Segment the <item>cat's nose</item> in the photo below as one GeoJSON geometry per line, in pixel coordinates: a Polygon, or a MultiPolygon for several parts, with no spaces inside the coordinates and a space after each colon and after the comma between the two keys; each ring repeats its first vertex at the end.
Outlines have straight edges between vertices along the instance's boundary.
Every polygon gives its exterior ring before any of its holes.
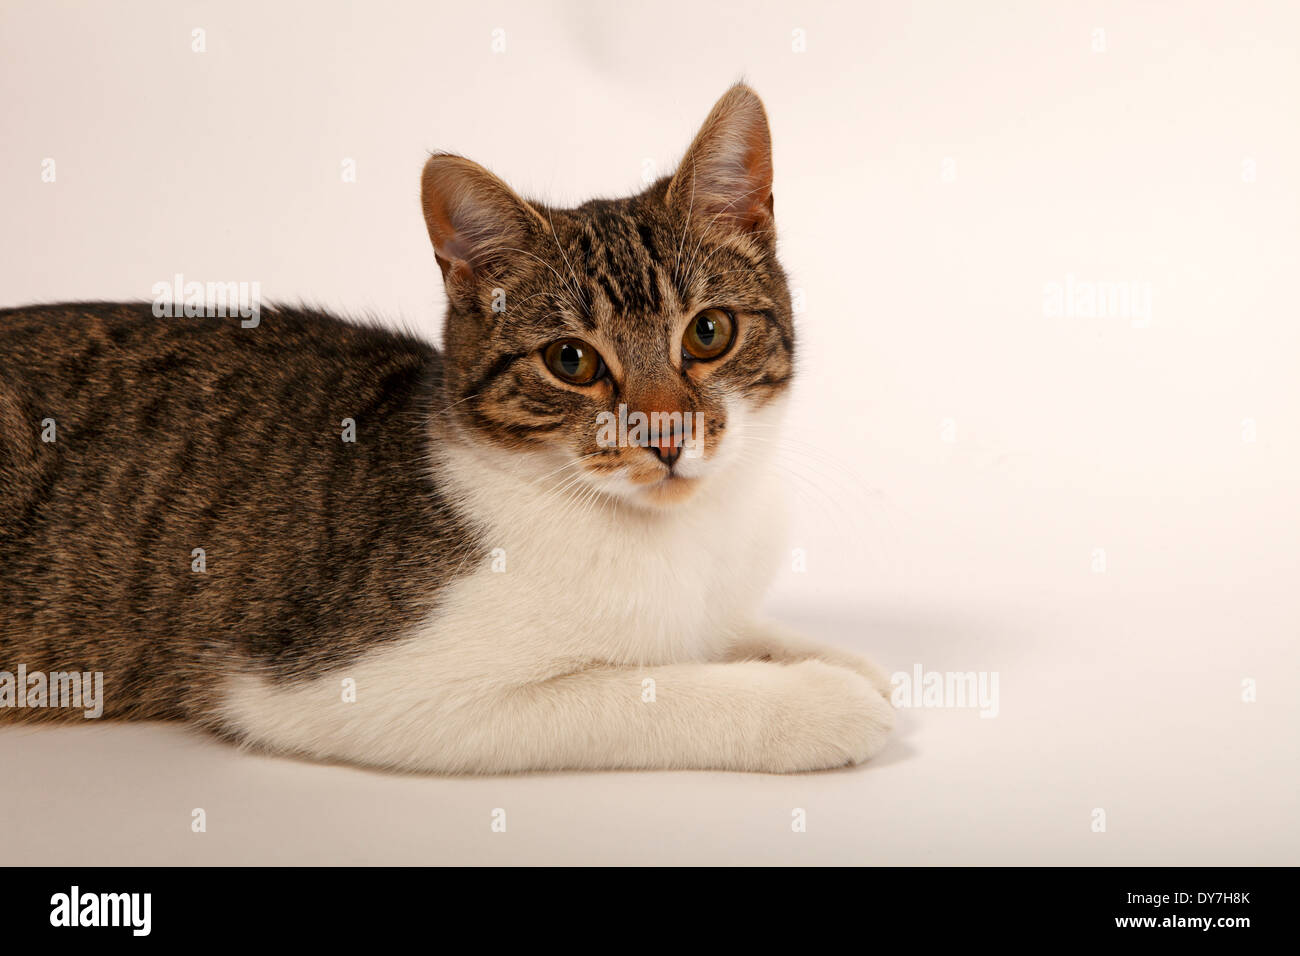
{"type": "Polygon", "coordinates": [[[661,444],[651,443],[648,448],[664,464],[671,468],[682,455],[682,446],[675,436],[664,436],[661,444]]]}
{"type": "Polygon", "coordinates": [[[663,430],[651,431],[647,447],[660,461],[671,469],[681,456],[683,449],[682,433],[671,424],[663,430]]]}
{"type": "Polygon", "coordinates": [[[683,396],[670,390],[660,389],[648,389],[631,397],[630,406],[639,409],[644,417],[643,430],[638,436],[638,442],[669,468],[673,468],[682,456],[684,449],[684,433],[688,412],[683,396]]]}

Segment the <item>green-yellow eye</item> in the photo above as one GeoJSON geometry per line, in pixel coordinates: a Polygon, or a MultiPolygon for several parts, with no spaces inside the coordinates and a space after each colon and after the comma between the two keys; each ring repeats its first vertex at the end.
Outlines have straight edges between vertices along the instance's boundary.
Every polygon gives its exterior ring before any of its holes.
{"type": "Polygon", "coordinates": [[[592,383],[604,373],[604,364],[599,354],[590,346],[578,339],[563,339],[552,343],[543,350],[543,358],[550,371],[563,381],[575,385],[587,385],[592,383]]]}
{"type": "Polygon", "coordinates": [[[716,358],[723,354],[731,344],[734,334],[734,321],[730,313],[720,308],[711,308],[701,311],[691,322],[684,333],[682,344],[685,355],[696,360],[707,360],[716,358]]]}

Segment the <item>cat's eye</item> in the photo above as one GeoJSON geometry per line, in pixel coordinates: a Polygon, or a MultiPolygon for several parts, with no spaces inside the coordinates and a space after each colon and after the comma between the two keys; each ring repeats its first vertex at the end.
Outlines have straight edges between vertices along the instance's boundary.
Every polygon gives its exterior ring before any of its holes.
{"type": "Polygon", "coordinates": [[[605,366],[598,352],[588,344],[577,339],[563,339],[552,343],[543,350],[543,358],[550,371],[563,381],[575,385],[590,385],[605,373],[605,366]]]}
{"type": "Polygon", "coordinates": [[[702,311],[693,319],[683,335],[682,344],[684,357],[697,360],[708,360],[717,358],[727,351],[734,337],[734,321],[730,313],[721,308],[710,308],[702,311]]]}

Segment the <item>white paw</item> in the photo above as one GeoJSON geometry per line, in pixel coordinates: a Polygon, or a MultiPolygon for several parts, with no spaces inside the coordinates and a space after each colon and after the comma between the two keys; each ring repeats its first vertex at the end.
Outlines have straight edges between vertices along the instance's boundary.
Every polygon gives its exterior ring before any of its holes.
{"type": "Polygon", "coordinates": [[[817,660],[806,660],[781,666],[793,680],[783,682],[782,692],[774,696],[772,712],[768,716],[761,770],[784,773],[832,768],[861,763],[878,753],[884,746],[895,719],[894,710],[872,682],[857,672],[817,660]]]}
{"type": "Polygon", "coordinates": [[[826,663],[853,671],[867,679],[887,701],[892,697],[893,686],[888,674],[867,658],[853,652],[835,648],[825,650],[816,656],[826,663]]]}
{"type": "Polygon", "coordinates": [[[755,625],[750,634],[735,645],[731,650],[732,658],[766,660],[789,663],[805,660],[816,660],[857,673],[870,682],[885,699],[891,699],[893,687],[888,674],[868,659],[855,652],[807,639],[777,624],[755,625]]]}

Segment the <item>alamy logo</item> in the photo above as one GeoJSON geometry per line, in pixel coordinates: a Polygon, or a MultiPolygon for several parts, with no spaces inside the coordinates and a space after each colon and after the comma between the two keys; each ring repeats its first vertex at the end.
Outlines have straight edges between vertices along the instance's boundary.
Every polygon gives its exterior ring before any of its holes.
{"type": "Polygon", "coordinates": [[[1133,328],[1145,328],[1151,324],[1153,291],[1151,282],[1132,280],[1128,281],[1092,280],[1079,279],[1068,273],[1064,282],[1052,281],[1045,283],[1043,290],[1043,312],[1047,318],[1118,318],[1130,320],[1133,328]]]}
{"type": "Polygon", "coordinates": [[[51,898],[50,925],[57,927],[130,927],[134,936],[148,936],[151,930],[151,893],[81,893],[78,886],[73,885],[69,893],[56,893],[51,898]]]}
{"type": "Polygon", "coordinates": [[[892,692],[890,701],[898,708],[979,708],[981,718],[995,718],[999,712],[999,672],[951,672],[925,671],[921,663],[916,663],[912,672],[898,672],[891,675],[892,692]]]}
{"type": "Polygon", "coordinates": [[[597,445],[602,448],[625,447],[646,447],[657,442],[662,435],[679,436],[685,458],[697,458],[703,453],[704,425],[702,413],[628,411],[626,403],[620,403],[617,413],[604,411],[597,415],[597,445]]]}
{"type": "Polygon", "coordinates": [[[82,709],[86,719],[97,719],[103,713],[103,672],[56,672],[27,671],[25,664],[20,664],[16,674],[0,670],[0,707],[23,708],[59,708],[82,709]]]}
{"type": "Polygon", "coordinates": [[[171,282],[159,281],[150,288],[153,294],[153,315],[158,318],[203,317],[240,317],[242,328],[256,328],[260,323],[261,304],[260,299],[260,282],[186,282],[183,274],[177,273],[171,282]]]}

